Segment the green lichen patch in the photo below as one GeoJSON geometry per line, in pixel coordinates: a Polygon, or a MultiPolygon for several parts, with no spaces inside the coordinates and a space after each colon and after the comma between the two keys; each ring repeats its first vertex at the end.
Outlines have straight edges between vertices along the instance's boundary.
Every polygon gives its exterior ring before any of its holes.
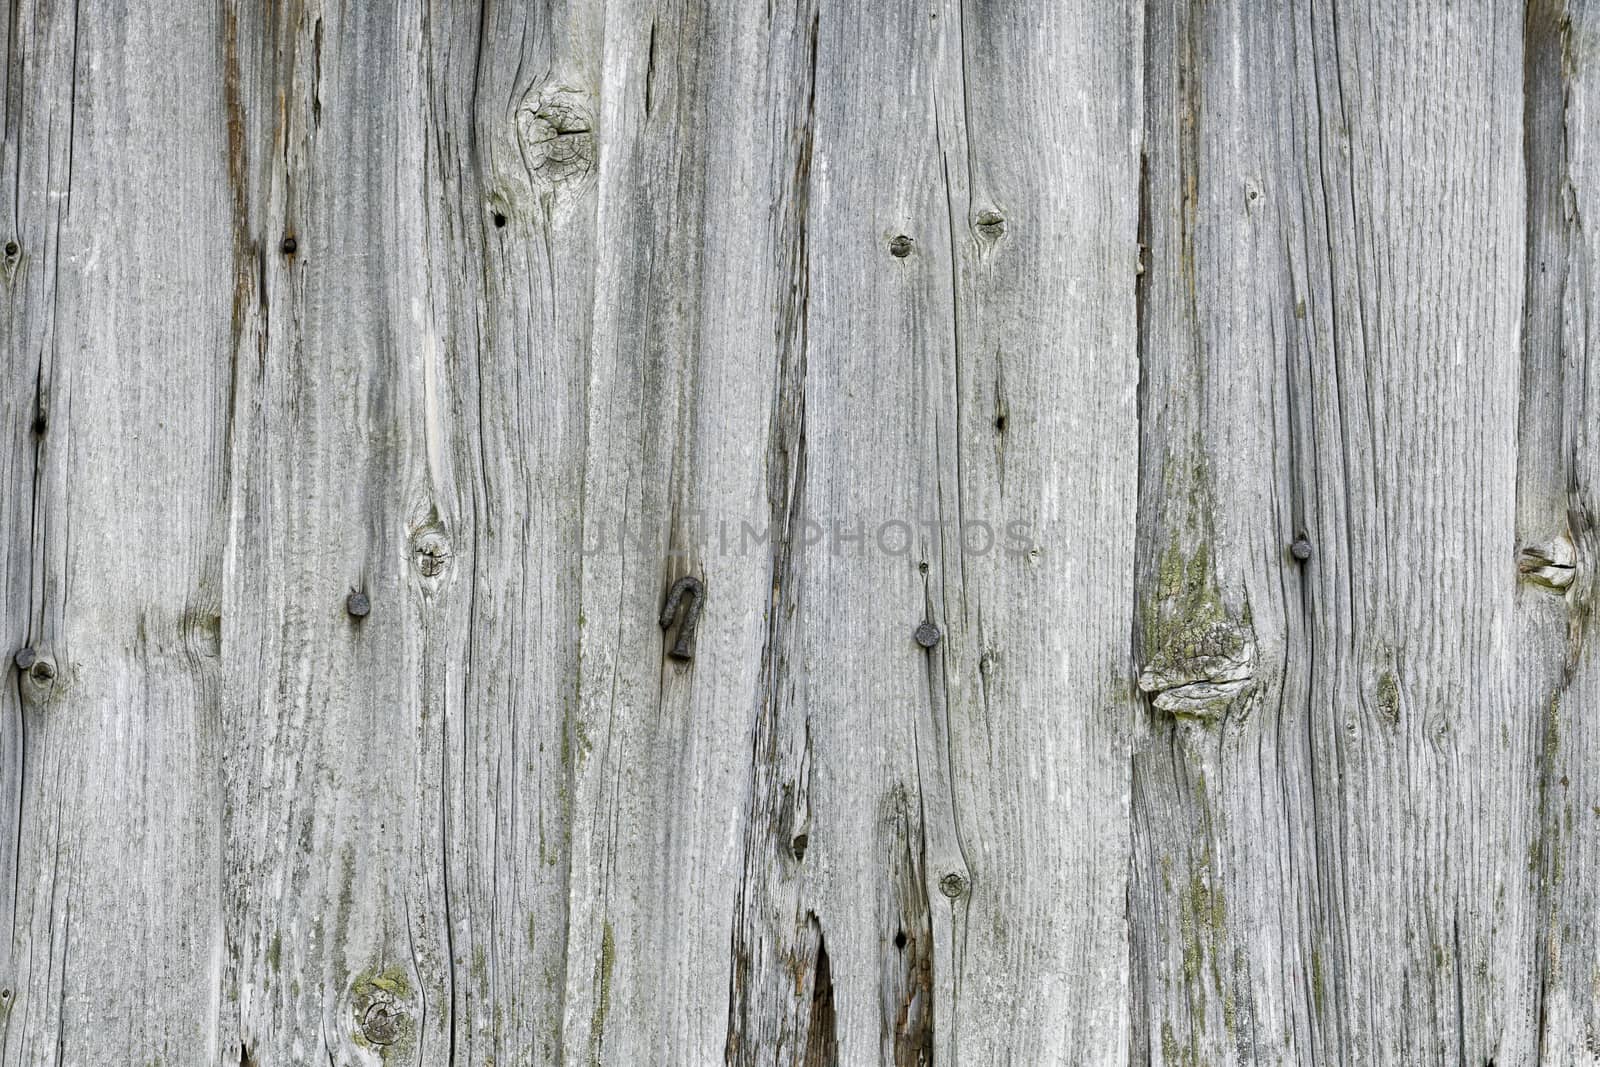
{"type": "Polygon", "coordinates": [[[1399,725],[1401,708],[1399,687],[1394,674],[1385,670],[1379,677],[1376,688],[1377,707],[1382,717],[1391,725],[1399,725]]]}
{"type": "Polygon", "coordinates": [[[615,943],[612,925],[609,920],[604,923],[601,950],[595,969],[595,1005],[591,1020],[590,1047],[591,1062],[597,1066],[601,1061],[600,1055],[606,1021],[610,1008],[612,974],[615,961],[615,943]]]}
{"type": "MultiPolygon", "coordinates": [[[[1179,888],[1178,907],[1182,972],[1190,1003],[1201,1028],[1205,1027],[1208,986],[1224,991],[1219,961],[1225,941],[1226,913],[1223,890],[1215,882],[1208,855],[1191,864],[1187,882],[1179,888]]],[[[1232,1006],[1224,999],[1225,1023],[1231,1025],[1232,1006]]]]}

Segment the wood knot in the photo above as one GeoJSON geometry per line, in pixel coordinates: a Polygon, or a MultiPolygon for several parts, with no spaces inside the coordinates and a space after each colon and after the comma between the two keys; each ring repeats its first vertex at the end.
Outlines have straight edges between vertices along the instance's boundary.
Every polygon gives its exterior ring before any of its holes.
{"type": "Polygon", "coordinates": [[[889,244],[890,254],[896,258],[905,258],[910,254],[914,242],[909,236],[902,234],[892,238],[889,244]]]}
{"type": "Polygon", "coordinates": [[[949,872],[942,877],[939,884],[941,893],[948,898],[954,900],[964,895],[968,889],[968,881],[964,875],[959,872],[949,872]]]}
{"type": "Polygon", "coordinates": [[[1176,715],[1208,720],[1219,719],[1235,700],[1252,688],[1256,658],[1256,641],[1247,615],[1237,616],[1225,605],[1216,586],[1205,545],[1186,557],[1176,545],[1161,560],[1155,600],[1142,604],[1144,666],[1137,683],[1141,690],[1152,695],[1155,707],[1176,715]]]}
{"type": "Polygon", "coordinates": [[[413,561],[419,572],[424,578],[437,578],[444,574],[452,558],[452,551],[448,540],[438,528],[429,527],[414,533],[412,541],[413,561]]]}
{"type": "Polygon", "coordinates": [[[391,967],[378,973],[367,973],[357,977],[351,991],[351,1011],[357,1030],[356,1037],[359,1044],[382,1047],[400,1044],[413,1037],[413,1022],[403,1003],[410,998],[412,986],[410,976],[399,967],[391,967]]]}
{"type": "Polygon", "coordinates": [[[1004,235],[1006,227],[1005,219],[998,213],[992,210],[985,210],[978,213],[975,221],[977,230],[980,235],[989,240],[997,240],[1004,235]]]}
{"type": "Polygon", "coordinates": [[[399,1024],[401,1017],[388,1003],[374,1003],[368,1008],[362,1023],[362,1031],[367,1040],[375,1044],[384,1045],[393,1044],[399,1035],[399,1024]]]}
{"type": "Polygon", "coordinates": [[[33,648],[24,648],[15,654],[14,661],[17,667],[24,672],[27,678],[37,685],[44,686],[50,684],[57,676],[57,669],[54,660],[33,648]]]}
{"type": "Polygon", "coordinates": [[[583,185],[594,172],[597,156],[594,119],[586,94],[568,88],[546,87],[525,99],[516,113],[517,133],[528,174],[535,188],[549,191],[561,187],[574,189],[583,185]]]}
{"type": "Polygon", "coordinates": [[[1548,590],[1559,592],[1565,591],[1572,583],[1576,574],[1577,560],[1577,549],[1569,533],[1564,533],[1543,544],[1526,546],[1519,553],[1518,570],[1521,577],[1532,584],[1548,590]]]}

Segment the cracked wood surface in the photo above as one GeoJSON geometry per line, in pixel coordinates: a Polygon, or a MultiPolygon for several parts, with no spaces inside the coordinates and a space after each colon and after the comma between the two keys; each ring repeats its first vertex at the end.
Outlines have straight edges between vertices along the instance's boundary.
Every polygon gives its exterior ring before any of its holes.
{"type": "Polygon", "coordinates": [[[0,1064],[521,1065],[1552,1064],[1600,1063],[1600,680],[1588,639],[1600,537],[1600,447],[1592,427],[1600,117],[1600,8],[1582,0],[1400,4],[930,0],[545,0],[507,5],[16,3],[0,10],[0,352],[4,352],[0,574],[13,667],[0,732],[0,1064]],[[692,642],[662,603],[683,578],[703,583],[692,642]]]}

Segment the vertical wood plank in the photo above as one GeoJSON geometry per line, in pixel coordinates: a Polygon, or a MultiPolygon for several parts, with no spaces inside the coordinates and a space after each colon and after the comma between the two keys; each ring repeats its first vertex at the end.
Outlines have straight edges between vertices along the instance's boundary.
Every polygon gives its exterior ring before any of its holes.
{"type": "Polygon", "coordinates": [[[752,1064],[789,1049],[809,1063],[1052,1062],[1070,1055],[1108,1064],[1125,1058],[1125,889],[1129,598],[1134,492],[1131,466],[1107,458],[1135,449],[1133,284],[1138,107],[1136,66],[1081,67],[1138,39],[1137,24],[1122,14],[1071,10],[1035,39],[989,11],[824,5],[818,19],[805,362],[800,397],[803,476],[793,490],[769,648],[778,682],[757,726],[756,797],[746,871],[763,868],[764,925],[735,942],[749,953],[734,981],[752,1064]],[[901,42],[888,63],[860,48],[864,40],[901,42]],[[999,147],[1024,131],[1038,151],[1017,156],[999,147]],[[913,637],[924,621],[942,631],[931,651],[913,637]],[[1082,623],[1071,637],[1056,627],[1067,617],[1082,623]],[[1038,937],[1013,937],[1013,917],[1038,937]]]}
{"type": "Polygon", "coordinates": [[[1589,709],[1600,695],[1591,632],[1594,600],[1600,458],[1592,417],[1596,385],[1589,370],[1598,340],[1593,312],[1597,239],[1584,222],[1600,209],[1600,160],[1596,160],[1600,75],[1594,56],[1600,15],[1591,3],[1529,3],[1524,31],[1526,166],[1528,189],[1526,292],[1518,472],[1518,564],[1525,580],[1518,599],[1520,674],[1542,773],[1537,783],[1538,837],[1530,844],[1528,863],[1540,886],[1542,910],[1535,946],[1540,980],[1536,1002],[1539,1063],[1600,1063],[1600,943],[1593,920],[1600,902],[1600,780],[1595,771],[1600,735],[1589,709]]]}
{"type": "Polygon", "coordinates": [[[596,165],[597,12],[554,4],[518,11],[336,10],[315,6],[231,13],[237,252],[245,294],[236,323],[234,539],[229,574],[230,717],[238,737],[227,858],[241,890],[231,903],[243,1049],[256,1062],[332,1057],[340,1062],[541,1062],[560,1057],[569,813],[566,722],[575,694],[582,413],[596,165]],[[367,615],[349,611],[350,593],[366,597],[367,615]]]}
{"type": "Polygon", "coordinates": [[[782,601],[768,523],[787,520],[793,483],[805,469],[796,378],[804,374],[814,19],[808,4],[771,6],[689,2],[607,5],[593,349],[588,382],[580,701],[571,723],[573,826],[564,1036],[573,1061],[605,1064],[740,1062],[783,1017],[730,1008],[745,985],[743,952],[763,957],[777,948],[748,944],[751,901],[738,918],[753,860],[744,827],[751,786],[753,725],[778,686],[768,632],[782,601]],[[705,599],[692,661],[669,658],[678,631],[663,632],[659,620],[668,586],[684,575],[703,580],[705,599]]]}
{"type": "Polygon", "coordinates": [[[3,176],[7,247],[0,269],[7,382],[6,688],[2,801],[8,935],[0,959],[0,1053],[6,1063],[216,1060],[225,1042],[216,1025],[222,955],[218,832],[221,563],[224,534],[227,263],[221,98],[203,91],[181,100],[163,85],[221,86],[215,19],[208,11],[179,20],[105,5],[12,5],[3,17],[7,42],[3,176]],[[26,672],[8,660],[21,647],[35,650],[26,672]],[[160,70],[140,60],[164,55],[160,70]]]}
{"type": "Polygon", "coordinates": [[[930,596],[948,637],[939,650],[933,720],[918,724],[917,765],[922,774],[948,760],[948,802],[924,797],[923,810],[946,824],[929,829],[926,883],[934,907],[937,1062],[1122,1064],[1128,1061],[1128,898],[1131,585],[1139,456],[1136,282],[1142,116],[1143,5],[1039,4],[1008,7],[959,1],[936,8],[940,43],[936,141],[954,282],[950,346],[939,355],[940,398],[923,438],[942,531],[931,551],[930,596]]]}
{"type": "Polygon", "coordinates": [[[1235,6],[1162,5],[1152,10],[1150,264],[1146,293],[1140,664],[1154,706],[1135,772],[1136,1039],[1158,1063],[1231,1056],[1269,1062],[1530,1062],[1534,1054],[1533,928],[1539,902],[1525,852],[1535,833],[1539,706],[1521,680],[1515,542],[1517,393],[1524,233],[1521,100],[1521,13],[1489,3],[1441,11],[1299,7],[1261,20],[1235,6]],[[1301,563],[1283,549],[1304,531],[1312,554],[1301,563]]]}

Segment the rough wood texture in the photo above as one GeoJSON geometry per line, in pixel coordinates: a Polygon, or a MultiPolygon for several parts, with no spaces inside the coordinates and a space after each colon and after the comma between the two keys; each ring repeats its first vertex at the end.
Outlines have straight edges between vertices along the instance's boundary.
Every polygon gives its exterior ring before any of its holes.
{"type": "Polygon", "coordinates": [[[1600,1064],[1600,679],[1590,637],[1600,536],[1596,283],[1600,208],[1600,10],[1586,0],[1246,4],[1238,2],[547,0],[515,5],[13,3],[0,11],[7,56],[0,108],[0,579],[12,669],[0,725],[0,1064],[839,1065],[1600,1064]],[[688,575],[706,590],[690,659],[660,618],[666,589],[688,575]]]}

